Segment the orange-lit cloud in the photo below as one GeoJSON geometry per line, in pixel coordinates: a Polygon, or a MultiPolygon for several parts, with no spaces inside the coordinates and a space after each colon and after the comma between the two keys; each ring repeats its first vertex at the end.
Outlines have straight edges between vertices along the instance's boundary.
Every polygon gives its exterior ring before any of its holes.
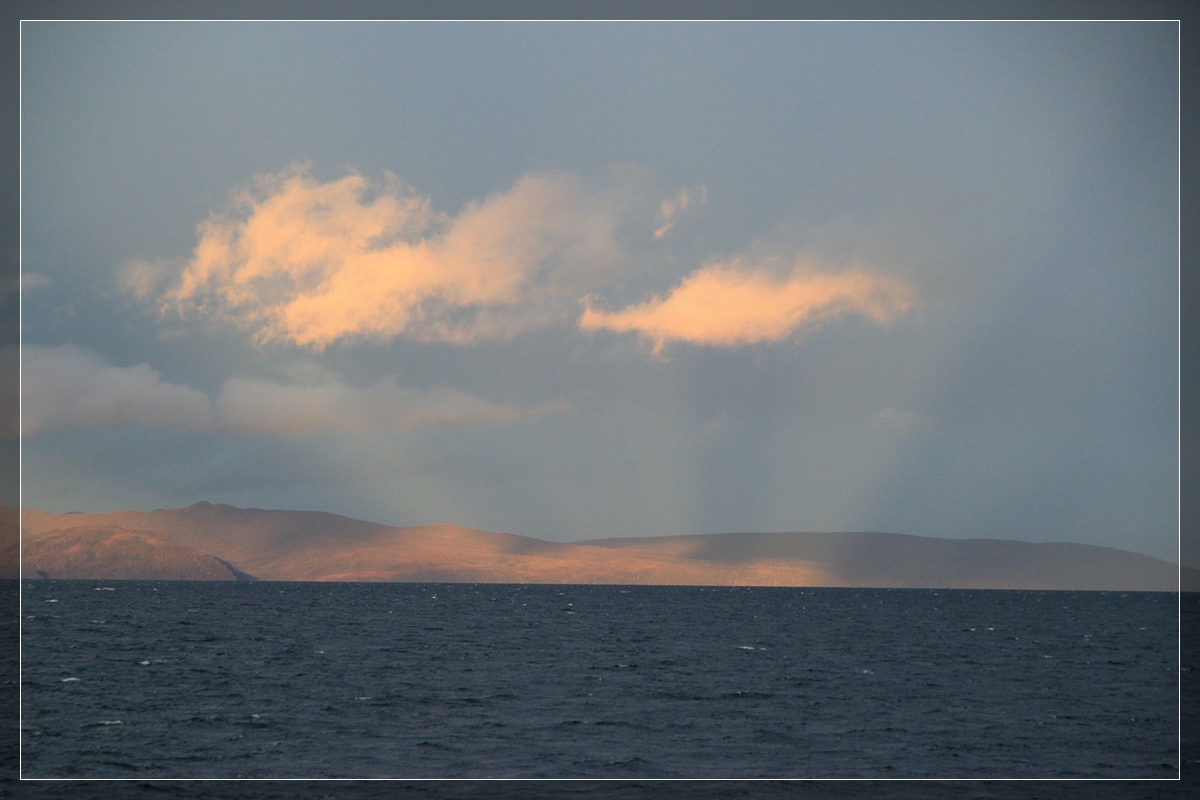
{"type": "MultiPolygon", "coordinates": [[[[343,339],[389,340],[402,335],[418,340],[469,343],[485,338],[501,339],[561,316],[562,296],[580,272],[599,260],[616,258],[619,250],[614,239],[615,215],[602,199],[588,196],[573,178],[557,172],[523,177],[506,193],[468,204],[456,217],[434,212],[429,201],[403,188],[391,177],[380,186],[355,173],[322,185],[301,167],[278,175],[261,177],[253,188],[236,196],[231,213],[212,217],[198,227],[198,244],[177,283],[164,294],[164,310],[230,320],[251,329],[259,342],[284,341],[318,350],[343,339]]],[[[146,292],[157,276],[148,264],[128,266],[125,279],[132,292],[146,292]]]]}
{"type": "Polygon", "coordinates": [[[669,294],[612,313],[596,309],[588,298],[578,325],[585,330],[606,329],[619,332],[635,332],[653,341],[657,353],[671,340],[709,346],[732,346],[781,340],[802,328],[847,313],[858,313],[879,324],[886,323],[915,304],[915,291],[899,280],[858,270],[824,273],[805,263],[797,264],[790,273],[780,276],[776,271],[763,267],[748,267],[736,260],[723,264],[712,264],[691,274],[669,294]]]}
{"type": "MultiPolygon", "coordinates": [[[[276,175],[260,176],[250,188],[234,196],[228,211],[211,217],[198,227],[198,243],[187,261],[132,261],[118,276],[126,291],[143,300],[158,297],[162,311],[230,322],[249,330],[258,343],[282,342],[316,350],[347,340],[389,341],[402,337],[418,341],[470,344],[483,340],[505,340],[522,331],[567,319],[581,296],[614,279],[632,263],[615,239],[620,215],[637,204],[619,191],[587,192],[575,178],[561,172],[522,176],[510,190],[467,205],[454,216],[434,211],[431,202],[399,184],[393,176],[375,183],[356,173],[322,184],[301,166],[276,175]]],[[[857,313],[882,325],[914,305],[915,291],[898,280],[859,269],[832,271],[802,260],[780,270],[777,262],[737,258],[696,270],[669,293],[618,311],[604,311],[584,296],[580,329],[636,332],[652,342],[657,353],[671,340],[715,347],[781,340],[826,318],[857,313]]],[[[706,200],[706,191],[685,188],[658,205],[656,238],[666,236],[680,212],[706,200]]]]}
{"type": "Polygon", "coordinates": [[[23,347],[22,432],[26,436],[59,430],[144,425],[208,432],[227,432],[284,436],[298,436],[331,432],[385,433],[444,427],[478,427],[511,424],[540,413],[557,410],[550,405],[530,410],[495,404],[468,393],[442,387],[421,390],[399,387],[394,378],[386,378],[370,386],[351,385],[336,375],[322,374],[316,382],[288,383],[256,378],[227,379],[214,400],[195,388],[162,380],[161,374],[146,364],[116,368],[105,363],[96,353],[71,346],[55,348],[27,346],[23,347]]]}
{"type": "Polygon", "coordinates": [[[654,238],[663,238],[675,224],[674,219],[677,213],[689,207],[693,201],[703,203],[707,198],[706,188],[702,186],[693,192],[685,188],[680,190],[676,197],[662,202],[659,207],[658,218],[661,224],[654,232],[654,238]]]}

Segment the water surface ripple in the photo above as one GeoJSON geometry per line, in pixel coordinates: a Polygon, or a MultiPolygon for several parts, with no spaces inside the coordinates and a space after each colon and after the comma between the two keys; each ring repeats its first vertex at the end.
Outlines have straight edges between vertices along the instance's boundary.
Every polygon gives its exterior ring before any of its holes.
{"type": "Polygon", "coordinates": [[[426,778],[808,778],[1177,777],[1177,596],[1159,593],[508,585],[23,581],[22,776],[69,778],[426,778]]]}

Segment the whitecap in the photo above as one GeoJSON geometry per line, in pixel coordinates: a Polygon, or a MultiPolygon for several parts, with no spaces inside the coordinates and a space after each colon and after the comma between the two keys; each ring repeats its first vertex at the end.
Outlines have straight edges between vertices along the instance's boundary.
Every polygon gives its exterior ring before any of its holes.
{"type": "Polygon", "coordinates": [[[70,677],[62,679],[62,682],[78,682],[82,679],[80,679],[76,677],[70,677]]]}

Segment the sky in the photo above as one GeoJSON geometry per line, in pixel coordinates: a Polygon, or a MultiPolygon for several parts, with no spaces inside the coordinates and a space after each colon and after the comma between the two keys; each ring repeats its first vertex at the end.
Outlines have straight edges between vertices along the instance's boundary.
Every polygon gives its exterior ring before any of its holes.
{"type": "Polygon", "coordinates": [[[147,23],[25,22],[22,27],[22,399],[20,496],[2,501],[55,512],[174,508],[203,500],[249,507],[321,510],[399,526],[445,522],[554,540],[747,531],[883,531],[927,536],[1085,542],[1178,559],[1178,27],[1173,23],[998,22],[592,23],[147,23]]]}

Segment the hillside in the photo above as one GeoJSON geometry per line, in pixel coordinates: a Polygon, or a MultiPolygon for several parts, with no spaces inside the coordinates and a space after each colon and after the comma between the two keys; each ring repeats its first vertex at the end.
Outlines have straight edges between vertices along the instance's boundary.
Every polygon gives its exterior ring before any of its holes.
{"type": "Polygon", "coordinates": [[[613,539],[560,543],[451,525],[393,527],[320,512],[247,509],[201,502],[182,509],[58,515],[31,509],[24,511],[24,576],[117,578],[248,579],[302,581],[427,581],[521,583],[581,583],[1039,589],[1175,590],[1176,566],[1143,555],[1091,545],[972,539],[953,540],[884,533],[748,533],[613,539]]]}
{"type": "Polygon", "coordinates": [[[24,556],[24,577],[121,579],[133,574],[143,579],[210,580],[236,580],[236,573],[219,559],[179,544],[167,536],[153,532],[129,530],[112,525],[85,525],[52,532],[26,542],[24,556]]]}

